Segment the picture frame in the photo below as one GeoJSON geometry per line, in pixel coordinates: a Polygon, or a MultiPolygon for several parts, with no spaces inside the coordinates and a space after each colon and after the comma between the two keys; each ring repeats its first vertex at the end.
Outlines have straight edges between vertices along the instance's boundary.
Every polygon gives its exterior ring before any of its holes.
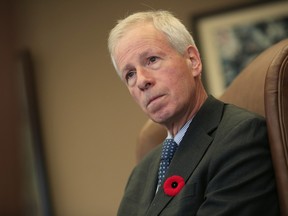
{"type": "Polygon", "coordinates": [[[192,18],[192,32],[197,46],[198,46],[203,64],[203,76],[204,84],[208,92],[216,97],[220,97],[233,80],[241,71],[244,67],[263,51],[272,45],[288,37],[288,1],[265,1],[265,2],[249,4],[241,7],[224,9],[219,11],[211,11],[203,14],[197,15],[192,18]]]}
{"type": "Polygon", "coordinates": [[[36,88],[34,64],[31,53],[27,48],[19,52],[17,61],[18,63],[18,68],[16,76],[18,81],[18,87],[21,115],[21,126],[20,130],[21,138],[21,150],[22,172],[23,204],[23,211],[24,215],[37,216],[54,216],[53,212],[48,178],[44,145],[42,137],[41,125],[39,113],[38,99],[36,88]]]}

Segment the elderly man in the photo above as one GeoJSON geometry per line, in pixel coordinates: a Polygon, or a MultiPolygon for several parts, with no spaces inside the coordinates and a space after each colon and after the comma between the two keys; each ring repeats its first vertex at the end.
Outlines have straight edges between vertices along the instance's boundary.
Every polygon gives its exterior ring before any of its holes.
{"type": "Polygon", "coordinates": [[[167,131],[167,138],[164,143],[147,155],[134,169],[127,184],[123,198],[118,211],[118,216],[166,215],[181,216],[190,215],[208,216],[225,215],[232,216],[279,215],[278,203],[274,179],[274,175],[269,151],[265,121],[262,117],[229,104],[225,104],[206,93],[201,80],[202,65],[199,53],[192,37],[182,23],[169,12],[165,11],[150,11],[135,13],[120,21],[110,32],[108,43],[112,61],[118,74],[127,87],[134,100],[152,120],[166,127],[167,131]]]}

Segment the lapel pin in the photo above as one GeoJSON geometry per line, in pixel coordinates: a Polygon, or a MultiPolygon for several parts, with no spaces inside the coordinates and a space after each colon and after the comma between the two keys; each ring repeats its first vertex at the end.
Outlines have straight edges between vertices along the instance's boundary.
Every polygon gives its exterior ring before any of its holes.
{"type": "Polygon", "coordinates": [[[176,175],[175,175],[166,179],[163,186],[164,188],[164,193],[169,196],[176,196],[181,190],[184,187],[185,183],[184,178],[180,176],[176,175]]]}

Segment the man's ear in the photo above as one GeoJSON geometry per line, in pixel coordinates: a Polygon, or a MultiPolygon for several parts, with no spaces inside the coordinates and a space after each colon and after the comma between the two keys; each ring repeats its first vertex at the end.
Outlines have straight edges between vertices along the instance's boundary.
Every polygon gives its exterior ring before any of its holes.
{"type": "Polygon", "coordinates": [[[191,63],[192,70],[194,78],[195,77],[201,75],[202,69],[202,63],[200,57],[200,55],[198,49],[194,46],[190,45],[192,46],[188,46],[187,51],[187,55],[188,53],[189,60],[191,63]]]}

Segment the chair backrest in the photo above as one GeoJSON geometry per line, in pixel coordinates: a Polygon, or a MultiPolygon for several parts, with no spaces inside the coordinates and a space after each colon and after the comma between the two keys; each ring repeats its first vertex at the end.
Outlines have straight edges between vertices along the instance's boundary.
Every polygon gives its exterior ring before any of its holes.
{"type": "Polygon", "coordinates": [[[150,151],[155,147],[163,142],[167,135],[167,132],[165,128],[159,124],[154,123],[153,121],[149,119],[144,125],[141,130],[139,134],[138,139],[136,146],[136,161],[137,163],[142,160],[143,157],[150,151]]]}
{"type": "MultiPolygon", "coordinates": [[[[267,125],[271,152],[277,184],[281,213],[282,216],[288,216],[288,128],[288,38],[272,46],[263,52],[256,58],[238,75],[227,89],[220,99],[226,102],[231,103],[257,113],[265,117],[267,121],[267,125]]],[[[164,140],[166,135],[165,129],[149,119],[140,132],[136,150],[136,158],[139,162],[145,154],[164,140]]]]}
{"type": "Polygon", "coordinates": [[[252,62],[246,67],[226,90],[224,94],[221,96],[221,100],[231,103],[257,113],[266,117],[271,153],[274,166],[279,198],[281,213],[282,216],[288,216],[288,38],[274,45],[263,52],[252,62]]]}
{"type": "Polygon", "coordinates": [[[286,40],[279,44],[281,48],[271,63],[267,72],[265,84],[265,92],[264,96],[265,102],[265,113],[267,122],[270,145],[273,160],[277,183],[278,189],[279,198],[282,216],[288,216],[288,40],[286,40]]]}

